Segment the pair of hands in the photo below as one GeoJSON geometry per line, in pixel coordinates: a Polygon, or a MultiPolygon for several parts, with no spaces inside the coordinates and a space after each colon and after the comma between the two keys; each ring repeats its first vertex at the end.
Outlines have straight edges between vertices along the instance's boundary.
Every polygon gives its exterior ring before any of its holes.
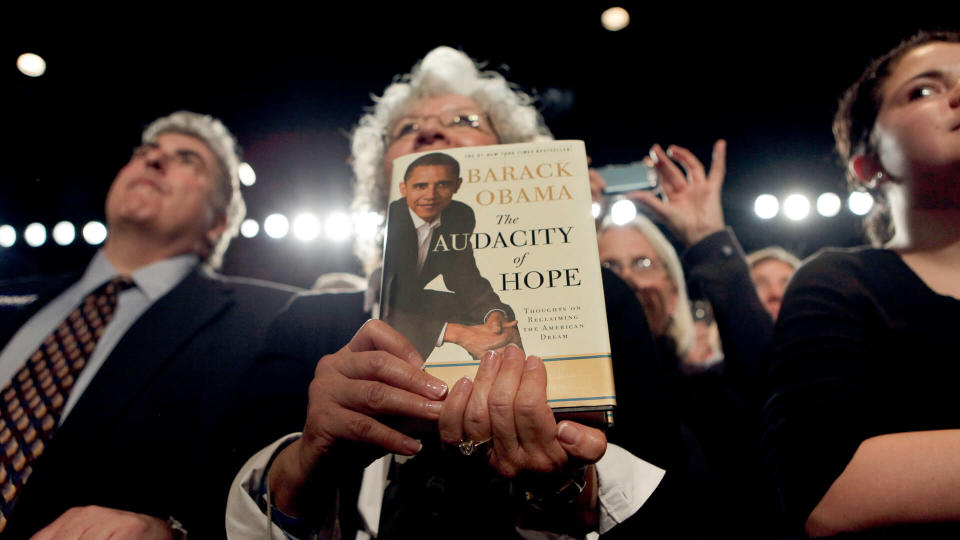
{"type": "Polygon", "coordinates": [[[356,471],[387,452],[413,456],[421,447],[409,425],[394,420],[419,420],[430,432],[439,428],[442,440],[453,445],[467,438],[475,441],[492,440],[485,446],[490,466],[504,477],[514,477],[523,471],[568,474],[573,468],[600,460],[607,446],[603,432],[571,422],[556,422],[546,400],[546,371],[540,358],[526,358],[518,346],[507,345],[503,352],[485,353],[475,381],[463,378],[449,392],[444,383],[420,369],[423,361],[409,342],[384,322],[373,320],[365,324],[346,347],[319,360],[310,389],[308,413],[303,436],[279,453],[270,470],[268,482],[276,507],[291,515],[302,515],[316,504],[330,504],[335,494],[331,480],[346,470],[356,471]]]}
{"type": "MultiPolygon", "coordinates": [[[[685,148],[672,145],[665,150],[658,145],[654,145],[646,162],[657,170],[665,199],[662,201],[649,191],[634,191],[623,194],[626,198],[643,203],[660,216],[675,235],[688,246],[692,246],[707,236],[725,227],[721,202],[721,192],[726,170],[726,141],[720,139],[714,144],[711,166],[708,173],[694,154],[685,148]]],[[[606,184],[597,172],[590,170],[591,192],[595,200],[599,200],[606,184]]]]}
{"type": "Polygon", "coordinates": [[[521,348],[523,347],[518,327],[518,321],[506,321],[506,315],[500,311],[494,311],[487,316],[486,322],[479,325],[464,325],[453,323],[448,323],[444,336],[444,342],[451,342],[461,346],[474,358],[479,358],[488,351],[495,350],[502,352],[506,346],[513,344],[521,348]]]}

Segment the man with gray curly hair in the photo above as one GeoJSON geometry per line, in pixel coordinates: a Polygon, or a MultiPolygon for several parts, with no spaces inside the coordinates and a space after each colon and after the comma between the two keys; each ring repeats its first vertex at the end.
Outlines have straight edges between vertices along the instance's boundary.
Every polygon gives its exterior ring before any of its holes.
{"type": "Polygon", "coordinates": [[[240,224],[245,216],[246,208],[240,189],[238,148],[234,138],[222,122],[208,115],[203,115],[186,111],[179,111],[151,123],[142,134],[143,145],[154,145],[159,136],[168,133],[177,133],[195,138],[203,142],[216,159],[217,166],[213,174],[215,182],[211,198],[214,221],[224,220],[225,226],[218,239],[210,240],[211,246],[199,246],[199,254],[211,268],[218,269],[222,266],[222,260],[231,240],[237,236],[240,224]]]}
{"type": "MultiPolygon", "coordinates": [[[[109,235],[105,243],[84,270],[62,276],[21,279],[0,283],[0,297],[19,300],[0,304],[0,380],[4,410],[15,414],[0,420],[4,449],[14,460],[0,464],[0,529],[11,537],[72,538],[81,534],[117,538],[169,538],[184,527],[197,537],[223,537],[222,519],[218,519],[230,480],[238,466],[230,455],[244,456],[296,425],[273,431],[271,422],[234,430],[234,418],[248,419],[273,386],[257,386],[263,378],[250,375],[269,325],[296,291],[290,288],[215,275],[210,268],[217,266],[244,210],[238,187],[238,159],[234,139],[220,120],[182,110],[153,122],[144,130],[141,143],[113,181],[105,205],[109,235]],[[246,390],[253,384],[261,393],[246,390]]],[[[286,391],[297,383],[288,379],[274,386],[286,391]]]]}

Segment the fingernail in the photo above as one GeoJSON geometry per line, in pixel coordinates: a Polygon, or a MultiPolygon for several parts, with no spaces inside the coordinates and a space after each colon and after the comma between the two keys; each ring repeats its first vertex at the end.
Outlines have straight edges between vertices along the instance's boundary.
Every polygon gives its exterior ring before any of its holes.
{"type": "Polygon", "coordinates": [[[524,355],[523,350],[519,346],[514,343],[509,343],[506,347],[504,351],[504,358],[523,359],[524,355]]]}
{"type": "Polygon", "coordinates": [[[429,395],[434,397],[436,399],[440,399],[444,397],[448,392],[448,388],[446,384],[441,381],[437,380],[438,381],[430,381],[426,383],[426,387],[429,395]]]}
{"type": "Polygon", "coordinates": [[[530,355],[526,360],[524,367],[524,371],[531,371],[537,369],[540,365],[542,361],[539,357],[530,355]]]}
{"type": "Polygon", "coordinates": [[[564,422],[559,425],[557,437],[560,441],[566,444],[576,444],[581,439],[582,435],[579,429],[573,426],[568,422],[564,422]]]}
{"type": "Polygon", "coordinates": [[[666,151],[666,153],[669,157],[674,158],[674,152],[673,147],[669,147],[666,151]]]}
{"type": "Polygon", "coordinates": [[[425,407],[429,412],[434,413],[439,416],[443,406],[443,402],[435,401],[426,401],[425,407]]]}
{"type": "Polygon", "coordinates": [[[649,156],[652,161],[654,166],[658,164],[660,162],[655,150],[656,146],[655,144],[654,147],[651,148],[649,152],[649,156]]]}
{"type": "Polygon", "coordinates": [[[492,350],[488,350],[481,358],[481,361],[478,370],[482,370],[486,371],[491,370],[497,368],[500,356],[500,353],[492,350]]]}
{"type": "Polygon", "coordinates": [[[408,455],[413,455],[419,453],[422,448],[422,443],[416,440],[412,439],[407,439],[403,445],[404,452],[408,455]]]}

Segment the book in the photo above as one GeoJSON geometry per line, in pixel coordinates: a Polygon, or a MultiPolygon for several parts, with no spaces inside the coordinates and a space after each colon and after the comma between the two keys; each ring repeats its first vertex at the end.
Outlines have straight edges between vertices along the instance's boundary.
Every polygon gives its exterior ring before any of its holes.
{"type": "Polygon", "coordinates": [[[555,412],[595,423],[607,423],[616,401],[586,154],[583,142],[570,140],[447,149],[403,156],[394,161],[388,209],[381,294],[381,318],[407,337],[425,359],[424,370],[452,385],[463,376],[475,376],[480,357],[490,343],[520,342],[526,354],[542,357],[548,376],[547,400],[555,412]]]}

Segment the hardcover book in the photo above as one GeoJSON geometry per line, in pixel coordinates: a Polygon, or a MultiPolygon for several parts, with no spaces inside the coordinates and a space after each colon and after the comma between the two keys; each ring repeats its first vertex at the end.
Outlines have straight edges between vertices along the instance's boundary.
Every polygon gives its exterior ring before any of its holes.
{"type": "Polygon", "coordinates": [[[615,401],[609,342],[585,149],[582,141],[555,141],[547,142],[459,148],[403,156],[394,162],[387,220],[380,317],[406,336],[426,360],[424,369],[451,385],[464,376],[474,377],[483,352],[515,343],[543,359],[548,375],[548,401],[555,411],[590,421],[607,421],[615,401]]]}

